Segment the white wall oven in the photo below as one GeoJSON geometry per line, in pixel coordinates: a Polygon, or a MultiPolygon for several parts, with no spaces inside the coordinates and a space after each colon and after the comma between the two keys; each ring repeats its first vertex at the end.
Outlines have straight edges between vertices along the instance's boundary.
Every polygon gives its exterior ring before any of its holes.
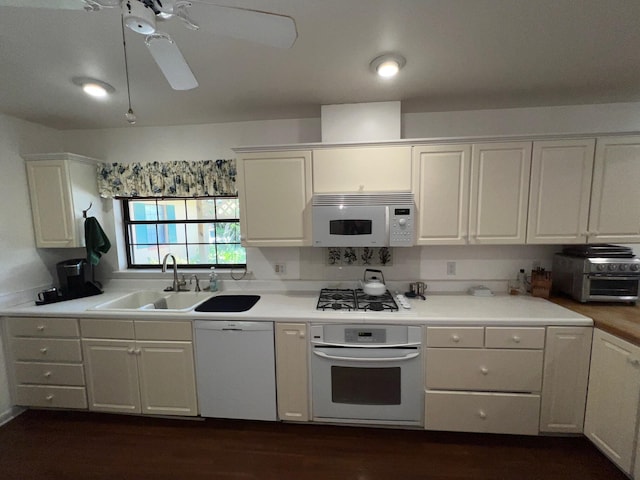
{"type": "Polygon", "coordinates": [[[311,326],[313,420],[320,422],[365,423],[375,424],[422,425],[424,401],[422,357],[422,328],[418,326],[394,325],[357,325],[326,324],[311,326]]]}

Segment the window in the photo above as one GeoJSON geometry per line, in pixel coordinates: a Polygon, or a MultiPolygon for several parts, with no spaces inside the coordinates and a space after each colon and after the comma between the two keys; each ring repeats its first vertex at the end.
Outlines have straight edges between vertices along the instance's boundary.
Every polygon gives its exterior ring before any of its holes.
{"type": "Polygon", "coordinates": [[[173,253],[180,267],[246,267],[246,251],[240,244],[239,206],[237,196],[222,196],[201,198],[174,198],[128,199],[122,200],[128,268],[151,268],[160,266],[163,258],[168,253],[173,253]]]}

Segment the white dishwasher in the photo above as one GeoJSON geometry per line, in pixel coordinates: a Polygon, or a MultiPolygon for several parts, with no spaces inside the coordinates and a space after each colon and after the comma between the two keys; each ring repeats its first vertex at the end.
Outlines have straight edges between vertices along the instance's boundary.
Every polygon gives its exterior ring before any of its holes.
{"type": "Polygon", "coordinates": [[[277,421],[274,343],[274,330],[272,322],[216,321],[195,320],[194,325],[195,334],[197,391],[200,414],[205,417],[263,420],[277,421]]]}

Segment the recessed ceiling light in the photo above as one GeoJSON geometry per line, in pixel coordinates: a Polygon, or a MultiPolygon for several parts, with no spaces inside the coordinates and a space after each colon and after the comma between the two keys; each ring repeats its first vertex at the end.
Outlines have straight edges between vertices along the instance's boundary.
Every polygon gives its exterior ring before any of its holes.
{"type": "Polygon", "coordinates": [[[100,80],[95,79],[87,77],[74,77],[72,80],[73,83],[81,87],[85,93],[95,98],[104,98],[115,91],[115,88],[109,84],[100,80]]]}
{"type": "Polygon", "coordinates": [[[387,78],[395,76],[406,63],[406,59],[400,55],[396,54],[386,54],[377,57],[371,61],[370,66],[372,70],[382,77],[387,78]]]}

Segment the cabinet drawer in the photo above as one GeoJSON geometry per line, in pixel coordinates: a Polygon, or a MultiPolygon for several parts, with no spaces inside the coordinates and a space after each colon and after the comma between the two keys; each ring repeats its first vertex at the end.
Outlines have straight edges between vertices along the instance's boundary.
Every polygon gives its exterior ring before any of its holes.
{"type": "Polygon", "coordinates": [[[482,347],[484,344],[484,327],[427,327],[426,332],[426,345],[429,347],[442,347],[459,348],[482,347]]]}
{"type": "Polygon", "coordinates": [[[492,391],[527,392],[537,392],[541,390],[543,355],[542,350],[500,350],[478,349],[437,349],[428,348],[426,355],[426,385],[429,389],[492,391]]]}
{"type": "Polygon", "coordinates": [[[139,321],[135,320],[135,329],[136,339],[143,340],[192,341],[192,326],[190,321],[139,321]]]}
{"type": "Polygon", "coordinates": [[[110,320],[88,319],[82,319],[80,322],[80,327],[82,338],[98,338],[121,339],[134,339],[135,337],[134,324],[132,320],[110,320]]]}
{"type": "Polygon", "coordinates": [[[17,396],[16,401],[17,405],[26,406],[60,408],[68,408],[87,409],[86,391],[84,387],[42,386],[20,385],[17,388],[17,396]]]}
{"type": "Polygon", "coordinates": [[[429,430],[476,432],[529,435],[537,435],[540,404],[540,395],[468,392],[435,392],[427,391],[425,401],[425,428],[429,430]]]}
{"type": "Polygon", "coordinates": [[[78,337],[79,333],[78,324],[76,319],[64,318],[48,318],[26,317],[12,317],[8,319],[9,332],[11,336],[55,337],[78,337]]]}
{"type": "Polygon", "coordinates": [[[85,384],[83,365],[79,364],[38,363],[20,362],[14,364],[17,384],[24,384],[62,385],[79,386],[84,386],[85,384]]]}
{"type": "Polygon", "coordinates": [[[520,327],[509,328],[503,327],[487,327],[485,333],[485,347],[490,348],[533,349],[540,349],[544,348],[545,336],[545,327],[524,328],[520,327]]]}
{"type": "Polygon", "coordinates": [[[20,338],[12,338],[11,343],[14,360],[58,361],[63,362],[82,362],[82,357],[79,339],[20,338]]]}

